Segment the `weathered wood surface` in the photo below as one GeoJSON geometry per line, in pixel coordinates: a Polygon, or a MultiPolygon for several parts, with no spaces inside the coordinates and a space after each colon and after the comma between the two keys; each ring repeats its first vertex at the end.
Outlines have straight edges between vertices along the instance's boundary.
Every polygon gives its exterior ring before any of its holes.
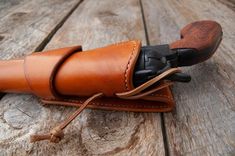
{"type": "Polygon", "coordinates": [[[179,38],[179,30],[185,25],[196,20],[209,19],[218,21],[222,26],[224,34],[222,43],[213,57],[204,63],[189,67],[183,68],[185,72],[192,76],[192,81],[188,84],[177,83],[174,87],[173,90],[177,106],[175,111],[171,113],[165,113],[164,116],[167,142],[170,155],[218,155],[235,155],[235,79],[235,47],[234,43],[235,39],[235,14],[231,7],[226,6],[227,3],[221,3],[215,0],[203,1],[204,0],[196,1],[179,0],[181,1],[169,0],[160,1],[152,0],[143,1],[144,10],[149,38],[151,44],[164,43],[170,43],[179,38]]]}
{"type": "MultiPolygon", "coordinates": [[[[235,81],[235,57],[234,50],[235,32],[234,28],[235,22],[234,3],[230,1],[217,0],[199,1],[192,1],[182,0],[178,1],[170,0],[159,1],[155,0],[142,0],[149,44],[158,44],[169,43],[179,38],[179,30],[186,24],[195,20],[208,19],[216,20],[222,25],[224,33],[224,39],[216,54],[209,60],[204,63],[192,67],[182,68],[185,72],[191,74],[193,78],[189,84],[177,83],[173,89],[177,104],[175,112],[165,113],[161,116],[157,113],[134,113],[96,110],[85,110],[65,131],[66,135],[63,141],[56,145],[44,142],[29,144],[29,135],[38,132],[47,132],[72,112],[76,108],[53,106],[43,107],[36,97],[29,95],[6,94],[0,101],[0,155],[173,155],[235,155],[234,145],[235,141],[235,81]]],[[[0,59],[18,58],[35,50],[42,50],[49,40],[49,42],[44,50],[80,44],[86,49],[94,48],[120,41],[132,39],[140,39],[146,45],[145,33],[139,0],[105,0],[101,1],[85,0],[78,6],[79,0],[66,1],[62,0],[55,0],[49,1],[41,0],[35,1],[23,0],[0,1],[0,59]],[[74,9],[76,9],[71,16],[67,18],[74,9]]]]}
{"type": "Polygon", "coordinates": [[[0,3],[0,19],[6,15],[10,13],[19,7],[23,5],[23,4],[28,2],[30,0],[24,0],[20,1],[14,0],[1,0],[0,3]]]}
{"type": "Polygon", "coordinates": [[[0,14],[0,58],[3,59],[18,58],[26,54],[33,53],[31,51],[40,50],[44,45],[57,28],[63,23],[63,19],[67,16],[74,7],[76,7],[79,1],[77,0],[66,1],[62,0],[52,0],[48,1],[42,0],[25,0],[21,1],[17,0],[10,0],[8,1],[1,1],[0,14]]]}
{"type": "MultiPolygon", "coordinates": [[[[53,144],[45,142],[41,142],[33,144],[29,144],[29,135],[38,132],[47,132],[67,116],[75,110],[75,108],[54,106],[43,107],[35,97],[28,95],[22,95],[8,94],[0,101],[3,107],[2,114],[2,120],[3,128],[1,132],[1,146],[5,153],[21,155],[27,154],[38,155],[66,155],[123,155],[165,155],[163,138],[161,128],[160,113],[134,113],[96,110],[85,110],[65,131],[65,138],[58,144],[53,144]],[[10,150],[5,150],[10,147],[10,150]]],[[[131,39],[141,39],[145,45],[145,35],[140,4],[138,0],[123,0],[119,1],[113,0],[106,0],[94,2],[93,0],[87,0],[82,3],[58,31],[49,43],[45,50],[55,48],[80,44],[83,45],[83,49],[88,49],[103,46],[108,44],[131,39]]]]}

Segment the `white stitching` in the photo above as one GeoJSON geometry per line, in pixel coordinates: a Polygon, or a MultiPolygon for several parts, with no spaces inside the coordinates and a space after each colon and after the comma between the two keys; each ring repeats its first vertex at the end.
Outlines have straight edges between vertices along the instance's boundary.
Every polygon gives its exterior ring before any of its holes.
{"type": "Polygon", "coordinates": [[[130,66],[131,61],[133,57],[134,52],[136,48],[136,42],[134,41],[132,41],[133,45],[133,47],[131,55],[129,58],[128,63],[126,68],[124,78],[125,76],[125,85],[127,91],[129,88],[127,82],[127,72],[130,66]]]}
{"type": "MultiPolygon", "coordinates": [[[[91,104],[101,106],[109,106],[113,107],[117,106],[115,107],[130,108],[168,108],[168,106],[150,105],[141,105],[140,107],[136,107],[138,106],[133,104],[131,105],[126,105],[122,104],[124,105],[116,104],[108,104],[95,102],[91,102],[91,104]]],[[[65,100],[65,99],[60,101],[65,102],[69,102],[73,104],[76,104],[81,103],[84,101],[78,100],[67,99],[65,100]]],[[[56,100],[51,99],[49,100],[48,98],[48,101],[61,102],[56,100]]]]}

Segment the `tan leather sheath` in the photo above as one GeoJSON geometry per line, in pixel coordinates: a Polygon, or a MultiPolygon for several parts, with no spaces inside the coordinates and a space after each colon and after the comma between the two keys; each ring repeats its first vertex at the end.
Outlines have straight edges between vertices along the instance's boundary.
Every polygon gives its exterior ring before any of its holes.
{"type": "MultiPolygon", "coordinates": [[[[95,100],[88,105],[89,108],[95,108],[111,110],[133,111],[146,112],[163,112],[172,110],[174,106],[174,100],[169,86],[164,87],[157,91],[137,99],[123,99],[116,95],[134,90],[132,79],[134,67],[140,52],[141,45],[140,41],[128,41],[99,48],[82,52],[82,46],[77,46],[42,52],[37,52],[25,57],[24,59],[4,61],[0,61],[0,91],[3,92],[28,93],[32,93],[41,98],[44,103],[51,104],[80,106],[83,101],[89,97],[97,93],[103,93],[104,97],[95,100]]],[[[159,83],[164,85],[164,80],[159,83]]]]}

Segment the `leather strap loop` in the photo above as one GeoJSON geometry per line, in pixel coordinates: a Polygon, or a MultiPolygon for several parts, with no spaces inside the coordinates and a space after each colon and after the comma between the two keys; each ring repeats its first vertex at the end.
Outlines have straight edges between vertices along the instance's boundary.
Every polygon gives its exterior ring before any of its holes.
{"type": "MultiPolygon", "coordinates": [[[[134,99],[139,98],[139,96],[143,97],[141,95],[137,96],[135,95],[137,95],[144,90],[163,79],[163,78],[168,76],[174,73],[180,72],[182,71],[178,68],[172,68],[168,70],[157,76],[152,79],[141,85],[136,88],[126,92],[120,93],[116,93],[117,97],[124,99],[134,99]]],[[[165,87],[170,86],[168,85],[164,85],[162,86],[158,86],[158,87],[143,94],[144,95],[150,94],[165,87]]]]}
{"type": "Polygon", "coordinates": [[[32,92],[38,96],[40,97],[47,98],[57,97],[58,98],[60,97],[56,90],[54,86],[54,79],[60,66],[61,66],[66,59],[76,52],[78,52],[82,50],[81,46],[73,46],[75,47],[71,47],[54,50],[46,52],[35,53],[24,58],[24,65],[25,77],[32,92]]]}
{"type": "Polygon", "coordinates": [[[132,99],[133,100],[138,99],[142,99],[147,96],[162,89],[171,85],[173,85],[173,82],[164,82],[166,83],[161,84],[155,88],[150,90],[143,93],[140,93],[132,96],[126,97],[122,97],[122,99],[132,99]]]}

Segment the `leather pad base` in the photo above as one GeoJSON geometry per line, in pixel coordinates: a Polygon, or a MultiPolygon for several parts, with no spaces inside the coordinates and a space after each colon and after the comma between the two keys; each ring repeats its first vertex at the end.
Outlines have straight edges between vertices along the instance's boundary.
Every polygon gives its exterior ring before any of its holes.
{"type": "MultiPolygon", "coordinates": [[[[121,111],[142,112],[165,112],[172,111],[175,105],[170,87],[167,87],[155,93],[150,95],[150,99],[148,100],[144,99],[132,100],[127,100],[116,98],[108,98],[106,97],[95,100],[88,105],[87,107],[93,109],[97,109],[112,110],[121,111]]],[[[69,106],[74,106],[79,107],[87,98],[83,97],[79,98],[75,97],[77,98],[59,99],[42,99],[42,102],[46,104],[58,105],[69,106]]]]}

